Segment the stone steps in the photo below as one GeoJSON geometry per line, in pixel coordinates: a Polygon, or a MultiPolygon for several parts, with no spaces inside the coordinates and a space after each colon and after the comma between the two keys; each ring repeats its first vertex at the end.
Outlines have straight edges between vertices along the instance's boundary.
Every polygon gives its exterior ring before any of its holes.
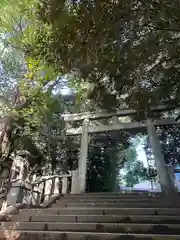
{"type": "Polygon", "coordinates": [[[118,195],[122,196],[127,195],[125,196],[130,195],[135,196],[150,195],[164,195],[160,192],[155,192],[143,191],[139,191],[135,190],[137,191],[126,191],[110,192],[90,192],[86,193],[76,194],[70,195],[72,194],[66,194],[66,196],[76,196],[74,197],[79,196],[91,196],[100,195],[104,196],[109,195],[109,196],[118,195]]]}
{"type": "Polygon", "coordinates": [[[59,222],[64,223],[62,222],[75,223],[137,223],[168,224],[180,224],[180,216],[168,216],[144,215],[32,215],[30,216],[26,214],[18,216],[15,215],[12,219],[13,221],[24,222],[59,222]]]}
{"type": "Polygon", "coordinates": [[[61,196],[61,198],[70,199],[93,199],[91,198],[96,199],[96,198],[107,199],[105,198],[114,199],[118,198],[121,199],[130,199],[134,198],[134,199],[151,198],[162,198],[163,200],[164,196],[161,194],[149,194],[151,193],[143,194],[134,194],[128,193],[121,194],[117,193],[111,194],[104,193],[106,194],[86,194],[88,195],[82,194],[78,194],[80,195],[72,194],[74,195],[69,194],[61,196]]]}
{"type": "Polygon", "coordinates": [[[73,198],[69,199],[71,198],[65,199],[67,198],[61,198],[60,202],[59,202],[55,205],[58,205],[60,203],[72,203],[76,202],[80,203],[90,203],[94,202],[99,203],[119,203],[123,202],[128,203],[139,203],[139,202],[141,199],[141,203],[160,203],[164,202],[164,199],[160,198],[159,199],[151,198],[145,198],[139,199],[129,198],[125,199],[117,198],[104,198],[106,199],[101,198],[97,198],[89,199],[91,198],[83,199],[85,198],[79,199],[77,200],[79,201],[75,201],[73,198]]]}
{"type": "Polygon", "coordinates": [[[76,208],[58,208],[38,209],[23,209],[21,210],[19,215],[26,215],[30,216],[35,215],[50,215],[48,214],[55,215],[169,215],[173,216],[179,215],[180,217],[180,208],[93,208],[95,207],[89,208],[80,208],[74,207],[76,208]]]}
{"type": "Polygon", "coordinates": [[[180,234],[180,224],[164,224],[158,225],[152,224],[124,223],[72,223],[66,222],[62,223],[54,222],[46,222],[48,223],[40,222],[4,222],[0,223],[0,230],[18,230],[41,231],[59,231],[64,232],[62,231],[77,232],[88,232],[111,233],[126,233],[149,234],[168,234],[175,235],[180,234]]]}
{"type": "MultiPolygon", "coordinates": [[[[98,203],[94,201],[90,202],[69,202],[68,201],[63,203],[64,202],[59,201],[58,203],[54,204],[54,207],[59,208],[57,207],[62,208],[68,207],[87,208],[93,207],[102,208],[113,208],[111,207],[120,208],[126,207],[133,208],[137,207],[148,208],[154,208],[167,207],[171,207],[171,205],[169,203],[165,202],[151,202],[153,203],[144,202],[138,201],[140,202],[128,202],[112,203],[100,202],[98,203]]],[[[180,202],[176,202],[178,203],[174,203],[174,207],[180,207],[180,202]]]]}
{"type": "Polygon", "coordinates": [[[63,232],[55,231],[57,232],[47,231],[17,231],[11,230],[13,231],[0,231],[0,239],[3,240],[180,240],[180,235],[169,235],[161,234],[163,235],[157,234],[137,234],[105,233],[101,233],[81,232],[63,232]]]}
{"type": "MultiPolygon", "coordinates": [[[[132,208],[136,207],[147,208],[170,207],[172,206],[168,203],[167,199],[160,197],[155,198],[155,197],[144,198],[144,196],[140,198],[135,197],[127,199],[127,198],[112,197],[107,197],[95,196],[92,198],[86,198],[83,196],[77,198],[68,196],[69,197],[62,197],[58,202],[53,205],[53,207],[58,208],[70,207],[70,208],[74,207],[81,208],[88,208],[92,207],[105,208],[110,208],[114,207],[119,208],[128,207],[132,208]]],[[[180,207],[180,201],[175,201],[173,204],[174,207],[180,207]]]]}
{"type": "Polygon", "coordinates": [[[13,216],[12,221],[0,223],[0,233],[7,233],[12,234],[8,239],[0,235],[0,239],[31,240],[85,240],[136,240],[140,239],[147,240],[180,240],[180,198],[171,206],[166,199],[160,196],[150,196],[146,193],[141,194],[137,194],[97,193],[92,194],[72,195],[62,196],[57,202],[53,204],[51,208],[45,209],[22,209],[19,214],[13,216]],[[13,234],[17,234],[18,235],[15,239],[13,234]]]}

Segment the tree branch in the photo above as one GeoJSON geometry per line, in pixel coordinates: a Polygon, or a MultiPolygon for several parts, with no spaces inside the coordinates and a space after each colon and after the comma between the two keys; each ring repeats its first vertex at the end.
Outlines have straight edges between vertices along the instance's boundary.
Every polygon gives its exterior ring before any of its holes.
{"type": "Polygon", "coordinates": [[[176,32],[180,33],[180,28],[170,28],[156,27],[152,27],[155,29],[159,31],[169,31],[176,32]]]}

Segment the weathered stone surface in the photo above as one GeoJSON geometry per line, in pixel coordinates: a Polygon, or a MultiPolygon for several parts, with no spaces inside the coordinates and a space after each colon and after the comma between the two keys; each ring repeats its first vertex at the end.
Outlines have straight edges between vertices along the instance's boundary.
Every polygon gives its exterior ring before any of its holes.
{"type": "MultiPolygon", "coordinates": [[[[112,203],[116,202],[119,203],[123,202],[127,201],[125,202],[131,202],[129,203],[133,202],[137,203],[138,202],[141,200],[141,202],[150,202],[150,203],[154,201],[158,202],[162,202],[164,200],[161,198],[157,198],[159,199],[145,197],[139,198],[141,199],[135,198],[136,199],[132,198],[122,198],[116,197],[112,198],[108,197],[105,198],[101,197],[97,198],[93,197],[95,198],[78,198],[78,202],[88,202],[86,203],[91,202],[114,202],[112,203]]],[[[75,200],[75,198],[63,198],[59,199],[62,200],[59,202],[74,202],[75,200]]],[[[77,199],[76,200],[77,202],[77,199]]]]}
{"type": "Polygon", "coordinates": [[[142,215],[43,215],[45,216],[41,215],[38,216],[34,215],[30,216],[26,214],[22,215],[23,216],[15,215],[12,219],[13,221],[26,222],[66,222],[70,223],[74,222],[83,223],[147,223],[168,224],[180,224],[180,216],[164,216],[148,215],[150,216],[142,215]]]}
{"type": "Polygon", "coordinates": [[[26,208],[26,211],[30,206],[31,205],[24,203],[19,203],[21,204],[17,204],[14,206],[10,206],[5,209],[5,210],[0,212],[0,221],[4,221],[10,218],[8,217],[13,214],[17,214],[20,209],[22,209],[26,208]]]}
{"type": "MultiPolygon", "coordinates": [[[[103,203],[98,203],[94,201],[90,202],[91,203],[75,202],[70,202],[66,201],[68,202],[59,202],[54,206],[58,208],[72,207],[83,208],[97,207],[104,208],[114,208],[112,207],[119,208],[123,208],[127,207],[132,208],[140,207],[145,208],[158,208],[163,207],[165,208],[170,206],[170,204],[166,202],[155,202],[151,203],[141,202],[143,203],[139,202],[129,203],[130,202],[111,203],[101,202],[103,203]]],[[[180,202],[174,204],[174,207],[180,207],[180,202]]]]}
{"type": "Polygon", "coordinates": [[[17,231],[13,230],[11,231],[5,230],[7,231],[1,231],[0,234],[0,239],[3,240],[180,240],[180,236],[178,235],[169,235],[141,234],[119,234],[113,233],[115,234],[109,233],[89,233],[69,232],[55,232],[47,231],[49,232],[40,231],[36,231],[32,232],[28,231],[17,231]]]}
{"type": "Polygon", "coordinates": [[[2,222],[0,228],[2,230],[18,230],[39,231],[59,231],[80,232],[89,232],[110,233],[128,233],[155,234],[170,234],[174,235],[176,234],[180,234],[180,224],[159,224],[157,225],[149,223],[150,224],[124,223],[71,223],[65,222],[63,223],[53,222],[2,222]]]}
{"type": "Polygon", "coordinates": [[[39,209],[25,209],[20,211],[20,215],[47,215],[169,215],[173,216],[174,215],[179,215],[180,217],[180,208],[96,208],[86,208],[76,208],[78,207],[70,208],[59,208],[55,207],[57,208],[39,209]]]}
{"type": "Polygon", "coordinates": [[[151,240],[180,240],[180,211],[179,196],[176,202],[170,207],[166,200],[154,195],[149,197],[147,194],[139,194],[121,195],[113,193],[112,195],[107,193],[103,194],[88,194],[86,199],[86,194],[71,196],[60,197],[56,203],[52,204],[52,207],[47,209],[22,209],[18,215],[14,215],[11,222],[1,222],[0,229],[0,239],[13,240],[37,240],[52,240],[50,239],[59,240],[134,240],[138,239],[151,240]]]}
{"type": "Polygon", "coordinates": [[[115,193],[111,193],[113,194],[107,193],[99,193],[95,194],[91,193],[85,194],[69,194],[62,196],[61,195],[61,199],[95,199],[114,199],[125,199],[129,198],[134,199],[153,198],[163,198],[163,197],[162,193],[152,193],[144,192],[140,194],[138,193],[130,192],[132,193],[121,193],[123,194],[115,193]]]}

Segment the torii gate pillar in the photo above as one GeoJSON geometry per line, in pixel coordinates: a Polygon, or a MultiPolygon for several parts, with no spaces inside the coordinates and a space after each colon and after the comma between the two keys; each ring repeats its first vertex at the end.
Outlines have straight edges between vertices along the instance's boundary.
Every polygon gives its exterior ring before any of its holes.
{"type": "Polygon", "coordinates": [[[86,180],[87,166],[88,148],[89,137],[88,136],[89,123],[89,119],[85,119],[83,123],[82,130],[81,144],[80,155],[78,166],[78,177],[77,192],[78,194],[85,193],[86,187],[86,180]]]}
{"type": "Polygon", "coordinates": [[[172,181],[165,163],[164,158],[159,140],[156,133],[156,129],[152,120],[148,119],[147,122],[147,128],[150,142],[151,148],[152,146],[153,154],[155,159],[155,163],[157,170],[160,183],[161,187],[163,193],[168,196],[172,196],[176,191],[175,192],[175,187],[173,181],[172,181]]]}

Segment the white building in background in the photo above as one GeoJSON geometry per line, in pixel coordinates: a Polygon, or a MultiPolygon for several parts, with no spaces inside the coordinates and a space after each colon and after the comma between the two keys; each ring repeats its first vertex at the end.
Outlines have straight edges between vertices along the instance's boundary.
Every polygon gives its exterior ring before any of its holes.
{"type": "Polygon", "coordinates": [[[176,185],[180,193],[180,164],[178,163],[177,163],[174,168],[175,179],[176,185]]]}
{"type": "MultiPolygon", "coordinates": [[[[149,191],[161,192],[161,187],[159,182],[157,178],[157,181],[143,180],[137,184],[134,185],[133,188],[126,187],[122,185],[121,184],[120,189],[129,190],[149,191]]],[[[144,146],[142,142],[141,142],[136,145],[137,156],[137,160],[143,163],[144,167],[149,168],[151,165],[151,167],[155,167],[155,162],[153,157],[153,153],[152,155],[152,157],[150,153],[151,158],[148,159],[146,153],[144,149],[144,146]]],[[[179,173],[176,173],[176,180],[178,177],[179,181],[180,181],[180,164],[179,166],[179,173]]],[[[179,192],[180,190],[180,182],[179,183],[179,192]]],[[[123,174],[123,172],[120,173],[123,174]]],[[[135,142],[134,144],[136,144],[135,142]]]]}
{"type": "Polygon", "coordinates": [[[152,184],[154,185],[152,189],[152,185],[151,182],[147,180],[145,180],[143,181],[139,182],[141,183],[135,184],[133,188],[136,190],[136,189],[139,190],[152,190],[156,188],[155,184],[152,184]]]}
{"type": "MultiPolygon", "coordinates": [[[[151,182],[147,180],[144,180],[137,184],[135,184],[133,188],[127,188],[123,186],[120,187],[121,189],[126,190],[131,190],[146,191],[150,191],[161,192],[161,187],[159,182],[158,181],[154,182],[151,182]]],[[[178,162],[174,168],[175,179],[175,183],[177,187],[179,192],[180,192],[180,165],[178,162]]]]}
{"type": "Polygon", "coordinates": [[[161,187],[159,183],[157,182],[150,182],[149,180],[146,180],[142,181],[139,183],[135,185],[134,185],[133,189],[135,190],[150,191],[161,192],[161,187]]]}

